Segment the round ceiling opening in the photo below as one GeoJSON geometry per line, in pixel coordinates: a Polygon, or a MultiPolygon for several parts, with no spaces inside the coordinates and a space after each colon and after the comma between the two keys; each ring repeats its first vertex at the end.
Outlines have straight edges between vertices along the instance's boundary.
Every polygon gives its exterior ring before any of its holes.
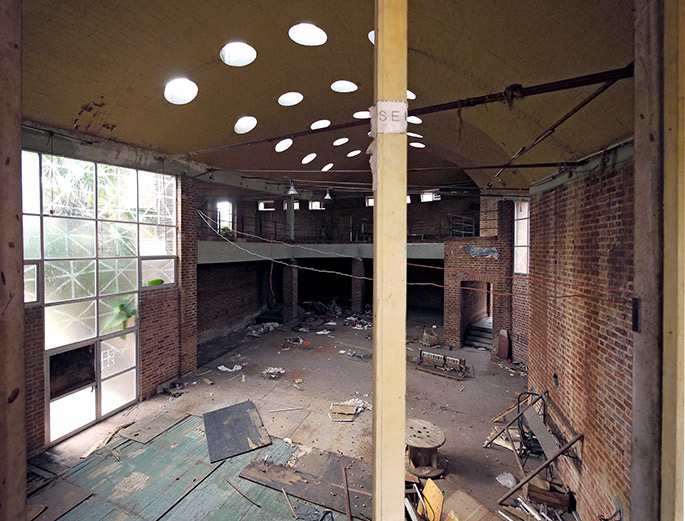
{"type": "Polygon", "coordinates": [[[287,138],[280,141],[276,144],[274,148],[276,152],[282,152],[286,150],[292,146],[293,142],[292,138],[287,138]]]}
{"type": "Polygon", "coordinates": [[[303,100],[304,96],[300,92],[292,91],[291,92],[287,92],[281,95],[278,99],[278,103],[282,106],[293,106],[298,104],[303,100]]]}
{"type": "Polygon", "coordinates": [[[356,91],[359,87],[354,83],[347,80],[337,80],[331,84],[331,88],[334,92],[343,93],[347,93],[356,91]]]}
{"type": "Polygon", "coordinates": [[[321,171],[326,172],[332,169],[334,165],[333,163],[327,163],[321,170],[321,171]]]}
{"type": "Polygon", "coordinates": [[[360,154],[361,152],[362,151],[358,149],[356,150],[350,151],[347,155],[348,158],[354,157],[360,154]]]}
{"type": "Polygon", "coordinates": [[[238,134],[244,134],[249,132],[255,128],[257,124],[257,119],[252,116],[243,116],[237,120],[234,126],[234,131],[238,134]]]}
{"type": "Polygon", "coordinates": [[[371,30],[368,34],[368,38],[371,43],[375,45],[375,30],[371,30]]]}
{"type": "Polygon", "coordinates": [[[370,113],[367,109],[362,111],[358,111],[353,114],[353,118],[358,119],[370,119],[370,113]]]}
{"type": "Polygon", "coordinates": [[[407,99],[410,100],[415,100],[416,98],[416,94],[410,90],[407,90],[407,99]]]}
{"type": "Polygon", "coordinates": [[[327,36],[326,32],[314,24],[308,23],[300,23],[291,27],[288,32],[289,37],[295,42],[304,46],[320,46],[327,42],[327,36]]]}
{"type": "Polygon", "coordinates": [[[311,154],[307,154],[301,161],[302,164],[305,165],[311,163],[317,156],[317,154],[315,153],[309,153],[311,154]]]}
{"type": "Polygon", "coordinates": [[[426,145],[424,143],[416,142],[411,142],[410,141],[409,146],[420,149],[425,148],[426,145]]]}
{"type": "Polygon", "coordinates": [[[408,122],[414,124],[421,124],[423,120],[416,116],[409,116],[407,119],[408,122]]]}
{"type": "Polygon", "coordinates": [[[320,119],[322,120],[318,120],[311,124],[310,128],[312,129],[310,130],[316,130],[326,128],[331,124],[330,120],[324,119],[320,119]]]}
{"type": "Polygon", "coordinates": [[[349,138],[344,137],[336,139],[333,143],[333,146],[340,146],[346,144],[348,141],[349,143],[349,138]]]}
{"type": "Polygon", "coordinates": [[[173,104],[180,105],[186,104],[195,99],[198,93],[198,87],[196,83],[186,78],[176,78],[167,83],[164,90],[164,96],[167,101],[173,104]]]}
{"type": "Polygon", "coordinates": [[[244,42],[237,41],[226,44],[220,51],[220,59],[227,65],[235,67],[243,67],[253,62],[257,56],[256,50],[248,44],[244,42]]]}
{"type": "Polygon", "coordinates": [[[420,134],[413,132],[407,132],[407,136],[409,137],[418,138],[423,138],[424,136],[420,134]]]}

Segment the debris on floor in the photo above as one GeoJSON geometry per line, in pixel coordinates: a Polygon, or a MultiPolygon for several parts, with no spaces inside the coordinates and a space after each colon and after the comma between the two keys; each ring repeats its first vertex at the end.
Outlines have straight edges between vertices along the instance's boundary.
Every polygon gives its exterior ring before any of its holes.
{"type": "Polygon", "coordinates": [[[231,368],[227,368],[226,366],[222,365],[218,366],[217,369],[223,372],[232,372],[239,371],[243,369],[243,365],[236,364],[231,368]]]}
{"type": "Polygon", "coordinates": [[[286,373],[285,369],[281,367],[267,367],[266,369],[262,371],[262,375],[263,377],[276,379],[281,377],[280,376],[286,373]]]}
{"type": "Polygon", "coordinates": [[[419,353],[417,369],[442,376],[446,376],[457,380],[461,380],[470,372],[465,359],[424,350],[420,350],[419,353]]]}
{"type": "Polygon", "coordinates": [[[520,362],[516,362],[514,363],[499,363],[500,368],[507,370],[512,376],[517,374],[523,377],[528,377],[528,368],[524,363],[520,362]]]}
{"type": "Polygon", "coordinates": [[[363,360],[367,360],[372,358],[372,354],[370,353],[359,353],[356,351],[349,349],[346,350],[344,349],[338,351],[339,354],[344,354],[350,357],[354,357],[359,358],[363,360]]]}
{"type": "Polygon", "coordinates": [[[334,521],[333,513],[329,510],[320,511],[315,508],[303,503],[299,503],[294,509],[294,513],[296,514],[298,519],[305,521],[334,521]]]}
{"type": "Polygon", "coordinates": [[[332,332],[331,331],[327,329],[322,329],[324,330],[317,331],[316,334],[319,335],[328,335],[332,332]]]}
{"type": "Polygon", "coordinates": [[[280,324],[276,322],[268,322],[258,325],[252,326],[248,326],[249,331],[246,335],[248,336],[259,337],[264,334],[270,332],[274,330],[280,326],[280,324]]]}
{"type": "Polygon", "coordinates": [[[502,485],[510,489],[516,486],[517,482],[516,478],[512,474],[508,472],[503,472],[496,477],[496,481],[502,485]]]}
{"type": "Polygon", "coordinates": [[[357,414],[367,410],[372,411],[372,405],[368,402],[359,398],[352,398],[341,403],[344,405],[354,405],[356,408],[356,412],[357,414]]]}
{"type": "Polygon", "coordinates": [[[346,318],[344,324],[345,326],[350,327],[354,329],[360,330],[364,330],[371,329],[373,325],[372,321],[361,318],[355,315],[351,315],[346,318]]]}
{"type": "Polygon", "coordinates": [[[436,332],[432,329],[424,328],[421,339],[421,343],[426,346],[430,347],[439,345],[440,341],[439,337],[436,332]]]}
{"type": "Polygon", "coordinates": [[[356,405],[351,404],[335,403],[331,403],[331,406],[329,410],[328,415],[331,420],[335,422],[350,422],[354,421],[357,413],[357,409],[356,405]]]}
{"type": "Polygon", "coordinates": [[[428,521],[441,521],[444,498],[442,493],[433,480],[429,478],[427,480],[423,490],[422,500],[420,500],[417,509],[417,513],[428,521]]]}
{"type": "Polygon", "coordinates": [[[203,416],[210,462],[212,463],[263,447],[271,444],[271,439],[252,400],[248,400],[241,403],[206,413],[203,416]]]}
{"type": "Polygon", "coordinates": [[[103,447],[113,439],[120,431],[129,427],[135,423],[134,420],[126,423],[118,425],[117,427],[104,438],[98,442],[85,452],[81,457],[81,459],[86,459],[89,455],[103,447]]]}

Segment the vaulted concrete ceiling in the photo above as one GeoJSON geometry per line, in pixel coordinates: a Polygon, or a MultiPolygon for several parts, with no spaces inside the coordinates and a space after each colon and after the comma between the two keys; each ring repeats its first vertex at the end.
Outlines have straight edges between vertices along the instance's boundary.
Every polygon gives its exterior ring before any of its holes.
{"type": "MultiPolygon", "coordinates": [[[[223,169],[250,170],[250,175],[281,179],[285,174],[303,183],[371,182],[366,151],[369,125],[299,137],[287,152],[274,152],[274,140],[248,146],[232,146],[306,130],[315,120],[329,119],[334,125],[354,121],[352,113],[372,106],[374,48],[367,35],[374,27],[372,0],[147,0],[141,1],[23,0],[23,111],[26,119],[140,146],[172,155],[229,146],[213,152],[194,155],[192,159],[223,169]],[[230,41],[246,41],[258,51],[256,61],[244,67],[229,67],[219,59],[219,50],[230,41]],[[199,95],[187,105],[170,105],[163,96],[166,82],[182,75],[198,84],[199,95]],[[289,39],[288,28],[300,22],[312,22],[328,33],[326,44],[307,48],[289,39]],[[246,114],[258,118],[257,128],[241,136],[233,131],[234,122],[246,114]],[[293,107],[280,106],[276,99],[287,91],[301,91],[305,100],[293,107]],[[346,78],[360,86],[356,92],[342,94],[331,91],[332,81],[346,78]],[[349,137],[349,143],[335,148],[331,143],[338,137],[349,137]],[[318,157],[305,166],[301,159],[313,151],[318,157]],[[356,148],[363,153],[349,159],[346,154],[356,148]],[[329,172],[320,172],[327,163],[335,164],[329,172]]],[[[409,110],[500,91],[515,83],[529,86],[624,67],[633,60],[632,5],[631,1],[505,0],[409,0],[409,88],[418,96],[409,103],[409,110]]],[[[461,171],[457,167],[502,164],[596,89],[594,85],[516,100],[512,105],[497,103],[425,115],[421,125],[409,125],[409,130],[421,134],[425,149],[409,148],[410,185],[431,186],[472,181],[486,187],[498,170],[461,171]]],[[[620,80],[558,128],[556,132],[520,160],[525,163],[572,161],[633,135],[633,79],[620,80]]],[[[552,169],[507,169],[493,187],[524,187],[552,169]]]]}

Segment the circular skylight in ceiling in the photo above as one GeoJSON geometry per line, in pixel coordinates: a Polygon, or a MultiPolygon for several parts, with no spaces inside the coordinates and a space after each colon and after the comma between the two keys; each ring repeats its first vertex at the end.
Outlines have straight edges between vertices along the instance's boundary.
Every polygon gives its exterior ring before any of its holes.
{"type": "Polygon", "coordinates": [[[420,134],[412,132],[407,132],[407,136],[409,137],[418,138],[423,138],[424,136],[420,134]]]}
{"type": "Polygon", "coordinates": [[[356,91],[359,87],[354,83],[347,80],[337,80],[331,84],[331,89],[336,92],[343,93],[347,93],[356,91]]]}
{"type": "Polygon", "coordinates": [[[198,95],[198,87],[196,83],[186,78],[176,78],[167,83],[164,90],[164,96],[167,101],[173,104],[180,105],[186,104],[193,100],[198,95]]]}
{"type": "Polygon", "coordinates": [[[368,38],[371,43],[375,45],[375,30],[373,30],[368,33],[368,38]]]}
{"type": "Polygon", "coordinates": [[[330,120],[324,119],[320,119],[322,120],[318,120],[311,124],[310,128],[312,129],[310,130],[316,130],[326,128],[331,124],[330,120]]]}
{"type": "Polygon", "coordinates": [[[317,156],[317,154],[315,153],[309,153],[311,154],[307,154],[301,161],[302,164],[305,165],[311,163],[317,156]]]}
{"type": "Polygon", "coordinates": [[[415,116],[409,116],[407,119],[408,122],[414,124],[421,124],[422,122],[422,121],[419,117],[415,116]]]}
{"type": "Polygon", "coordinates": [[[416,98],[416,94],[410,90],[407,89],[407,99],[410,100],[415,100],[416,98]]]}
{"type": "Polygon", "coordinates": [[[358,149],[356,150],[350,151],[347,155],[348,158],[354,157],[360,154],[361,152],[362,151],[358,149]]]}
{"type": "Polygon", "coordinates": [[[334,165],[333,163],[327,163],[321,170],[321,171],[326,172],[332,169],[334,165]]]}
{"type": "Polygon", "coordinates": [[[292,92],[287,92],[281,95],[278,99],[278,103],[282,106],[292,106],[296,105],[302,101],[304,97],[300,92],[290,91],[292,92]]]}
{"type": "Polygon", "coordinates": [[[276,144],[274,148],[276,152],[282,152],[286,150],[292,146],[293,142],[292,138],[287,138],[280,141],[276,144]]]}
{"type": "Polygon", "coordinates": [[[410,142],[409,145],[415,148],[425,148],[426,145],[424,143],[418,142],[410,142]]]}
{"type": "Polygon", "coordinates": [[[256,59],[257,53],[255,49],[247,43],[239,41],[227,43],[220,51],[220,59],[227,65],[237,67],[242,67],[251,63],[256,59]]]}
{"type": "Polygon", "coordinates": [[[346,144],[349,140],[349,138],[344,137],[336,139],[333,143],[333,146],[340,146],[346,144]]]}
{"type": "Polygon", "coordinates": [[[304,46],[320,46],[327,42],[327,36],[326,32],[314,24],[308,23],[300,23],[291,27],[288,32],[289,37],[295,42],[304,46]]]}
{"type": "Polygon", "coordinates": [[[243,116],[237,120],[234,126],[234,131],[238,134],[244,134],[249,132],[255,128],[257,124],[257,119],[252,116],[243,116]]]}
{"type": "Polygon", "coordinates": [[[367,109],[362,111],[358,111],[353,114],[353,118],[358,119],[370,119],[370,113],[367,109]]]}

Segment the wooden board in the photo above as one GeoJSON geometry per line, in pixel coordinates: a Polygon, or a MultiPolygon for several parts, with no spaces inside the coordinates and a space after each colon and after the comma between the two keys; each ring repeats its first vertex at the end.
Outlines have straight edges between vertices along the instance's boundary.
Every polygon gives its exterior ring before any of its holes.
{"type": "Polygon", "coordinates": [[[37,521],[55,521],[92,495],[91,492],[68,482],[62,479],[57,479],[34,495],[28,498],[27,503],[30,505],[44,505],[48,507],[34,519],[37,521]]]}
{"type": "Polygon", "coordinates": [[[123,430],[119,434],[123,437],[141,443],[146,444],[187,417],[187,413],[172,410],[168,410],[156,416],[147,417],[142,420],[138,421],[129,427],[123,430]]]}
{"type": "MultiPolygon", "coordinates": [[[[503,521],[500,517],[491,511],[476,499],[472,496],[462,490],[458,490],[446,499],[445,504],[448,504],[454,512],[458,521],[503,521]]],[[[450,521],[456,519],[448,515],[450,521]]]]}
{"type": "Polygon", "coordinates": [[[550,458],[560,449],[555,439],[544,424],[542,419],[533,407],[525,411],[523,415],[528,426],[539,442],[546,457],[550,458]]]}
{"type": "Polygon", "coordinates": [[[279,491],[283,488],[290,495],[342,513],[346,513],[345,492],[343,481],[343,466],[347,467],[348,483],[352,516],[362,519],[371,519],[372,511],[371,506],[372,470],[370,465],[359,460],[316,449],[299,457],[293,465],[280,465],[261,459],[254,460],[239,474],[242,478],[247,479],[279,491]]]}
{"type": "Polygon", "coordinates": [[[442,515],[444,497],[442,493],[433,480],[429,478],[423,490],[423,498],[426,508],[423,508],[423,503],[419,502],[418,509],[418,514],[424,516],[427,521],[441,521],[442,515]]]}
{"type": "Polygon", "coordinates": [[[204,414],[204,422],[210,461],[212,463],[257,449],[271,444],[271,439],[265,428],[254,403],[250,400],[204,414]]]}

